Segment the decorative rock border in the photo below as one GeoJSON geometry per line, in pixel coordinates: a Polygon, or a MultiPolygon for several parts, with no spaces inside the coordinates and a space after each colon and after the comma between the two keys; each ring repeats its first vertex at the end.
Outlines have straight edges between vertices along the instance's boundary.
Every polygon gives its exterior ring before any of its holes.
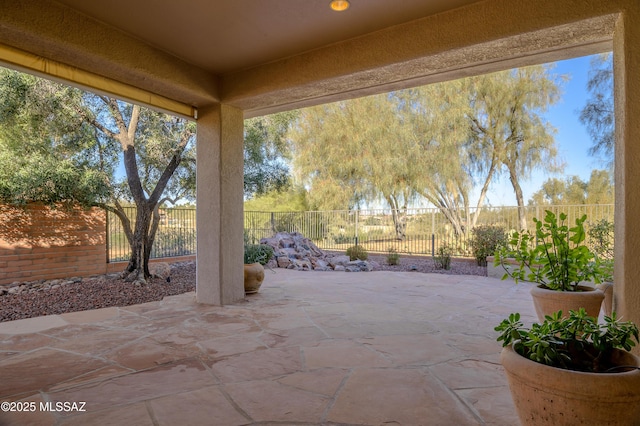
{"type": "Polygon", "coordinates": [[[297,232],[290,233],[284,232],[280,232],[269,238],[264,238],[260,240],[260,244],[265,244],[271,246],[274,250],[274,258],[266,265],[273,268],[283,268],[304,271],[308,270],[321,271],[329,271],[364,272],[372,271],[378,265],[374,262],[359,260],[351,261],[349,257],[345,255],[334,255],[325,253],[319,248],[309,239],[297,232]]]}
{"type": "MultiPolygon", "coordinates": [[[[36,293],[50,290],[54,290],[66,285],[86,282],[102,276],[100,275],[94,275],[94,276],[82,278],[83,277],[74,277],[62,279],[42,280],[22,282],[15,282],[0,286],[0,296],[25,293],[36,293]]],[[[119,272],[105,275],[106,277],[113,278],[119,276],[119,272]]]]}

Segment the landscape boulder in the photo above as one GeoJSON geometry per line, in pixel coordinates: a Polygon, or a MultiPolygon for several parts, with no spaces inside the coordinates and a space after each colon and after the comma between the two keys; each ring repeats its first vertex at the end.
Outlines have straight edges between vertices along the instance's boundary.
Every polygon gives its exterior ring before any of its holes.
{"type": "Polygon", "coordinates": [[[373,270],[374,265],[370,262],[357,260],[358,261],[350,261],[349,257],[345,255],[337,255],[326,253],[318,247],[309,239],[300,233],[296,232],[291,233],[283,232],[278,232],[273,237],[260,239],[260,244],[265,244],[271,246],[274,250],[274,256],[268,265],[271,267],[284,268],[298,270],[331,271],[331,270],[352,272],[369,271],[373,270]]]}

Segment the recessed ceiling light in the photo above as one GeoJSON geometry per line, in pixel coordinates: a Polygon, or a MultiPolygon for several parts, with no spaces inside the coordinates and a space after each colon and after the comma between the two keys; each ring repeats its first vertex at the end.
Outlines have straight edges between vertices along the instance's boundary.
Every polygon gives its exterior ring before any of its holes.
{"type": "Polygon", "coordinates": [[[350,4],[348,0],[332,0],[330,4],[331,9],[335,11],[343,11],[349,8],[350,4]]]}

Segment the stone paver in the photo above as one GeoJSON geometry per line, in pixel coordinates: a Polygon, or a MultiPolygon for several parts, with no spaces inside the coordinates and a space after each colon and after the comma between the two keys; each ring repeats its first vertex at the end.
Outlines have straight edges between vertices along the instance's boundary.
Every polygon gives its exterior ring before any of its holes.
{"type": "Polygon", "coordinates": [[[420,369],[376,369],[362,368],[354,371],[338,396],[335,404],[329,413],[328,420],[339,423],[378,425],[394,424],[403,425],[469,425],[478,424],[478,419],[474,418],[471,412],[432,375],[427,371],[420,369]]]}
{"type": "Polygon", "coordinates": [[[511,425],[518,423],[498,356],[500,349],[493,328],[511,312],[521,311],[524,321],[532,322],[535,316],[527,285],[492,278],[396,272],[325,273],[278,270],[276,274],[269,274],[259,293],[231,306],[217,307],[196,304],[193,293],[170,297],[160,302],[0,323],[0,401],[20,402],[36,409],[32,412],[0,412],[0,425],[236,425],[268,424],[307,425],[511,425]],[[65,404],[85,402],[80,412],[65,404]]]}

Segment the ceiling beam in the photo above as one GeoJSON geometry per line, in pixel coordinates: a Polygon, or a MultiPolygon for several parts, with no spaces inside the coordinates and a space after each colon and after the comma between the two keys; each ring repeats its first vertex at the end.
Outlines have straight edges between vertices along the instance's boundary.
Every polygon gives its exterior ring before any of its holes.
{"type": "Polygon", "coordinates": [[[221,100],[245,111],[247,117],[334,101],[506,69],[597,53],[610,50],[614,27],[618,14],[630,0],[593,1],[545,0],[526,2],[515,2],[508,0],[489,0],[413,21],[265,65],[221,76],[221,100]]]}
{"type": "Polygon", "coordinates": [[[59,3],[49,0],[0,0],[1,17],[0,22],[0,42],[4,45],[47,60],[110,79],[138,89],[195,107],[209,105],[219,101],[217,77],[111,27],[59,3]]]}

